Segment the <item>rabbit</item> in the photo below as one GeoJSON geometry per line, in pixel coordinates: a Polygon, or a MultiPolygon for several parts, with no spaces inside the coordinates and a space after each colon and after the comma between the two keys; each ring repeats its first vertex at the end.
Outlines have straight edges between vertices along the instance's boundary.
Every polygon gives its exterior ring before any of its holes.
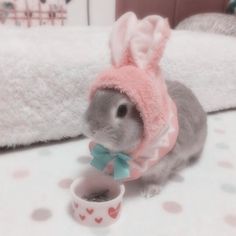
{"type": "MultiPolygon", "coordinates": [[[[91,88],[90,97],[90,103],[84,115],[83,133],[95,142],[100,144],[111,151],[111,153],[121,152],[131,155],[135,168],[140,167],[143,171],[137,175],[134,175],[134,179],[139,178],[142,185],[142,192],[145,197],[152,197],[159,193],[161,189],[170,177],[178,171],[199,159],[206,139],[207,129],[206,114],[199,102],[191,90],[179,82],[173,81],[164,81],[160,73],[160,68],[155,66],[155,62],[160,60],[163,52],[164,46],[169,37],[168,26],[165,20],[160,17],[154,16],[148,17],[141,21],[138,21],[133,13],[127,13],[119,19],[114,27],[111,37],[111,43],[112,59],[113,63],[116,67],[100,75],[98,79],[91,88]],[[155,55],[150,54],[146,57],[147,51],[143,50],[142,41],[145,35],[150,40],[154,40],[156,46],[159,41],[159,46],[151,50],[155,55]],[[165,36],[155,41],[157,37],[153,36],[157,31],[165,36]],[[156,151],[157,147],[161,149],[157,156],[162,155],[165,156],[155,160],[156,151]],[[152,68],[151,73],[147,72],[147,64],[149,69],[152,68]],[[141,104],[145,107],[143,114],[141,104]],[[151,33],[147,30],[150,25],[151,33]],[[139,158],[135,159],[138,152],[139,158]],[[149,160],[148,164],[142,164],[149,160]],[[144,99],[151,99],[145,102],[144,99]],[[147,90],[143,89],[147,85],[147,90]],[[161,138],[163,142],[158,142],[161,138]],[[144,142],[145,139],[150,142],[144,142]],[[119,43],[116,42],[118,37],[119,43]],[[122,31],[124,35],[120,35],[122,31]],[[169,110],[165,107],[169,106],[169,110]]],[[[149,43],[146,47],[148,47],[155,44],[149,43]]]]}

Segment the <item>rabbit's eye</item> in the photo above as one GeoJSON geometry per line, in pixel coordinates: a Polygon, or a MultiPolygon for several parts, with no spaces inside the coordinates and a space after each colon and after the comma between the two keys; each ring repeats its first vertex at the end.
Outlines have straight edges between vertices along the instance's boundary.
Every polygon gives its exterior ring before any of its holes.
{"type": "Polygon", "coordinates": [[[123,104],[119,106],[117,112],[116,116],[119,118],[124,118],[126,115],[128,110],[127,105],[123,104]]]}

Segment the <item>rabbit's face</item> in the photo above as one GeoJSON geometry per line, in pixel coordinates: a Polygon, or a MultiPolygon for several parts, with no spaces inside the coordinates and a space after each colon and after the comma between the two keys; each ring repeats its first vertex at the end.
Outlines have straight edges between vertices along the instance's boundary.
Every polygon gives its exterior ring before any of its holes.
{"type": "Polygon", "coordinates": [[[138,145],[142,138],[143,132],[143,126],[141,118],[139,113],[135,107],[126,95],[122,94],[115,90],[109,89],[104,89],[102,90],[98,90],[94,96],[84,116],[84,134],[92,139],[96,142],[113,151],[128,152],[135,148],[138,145]]]}

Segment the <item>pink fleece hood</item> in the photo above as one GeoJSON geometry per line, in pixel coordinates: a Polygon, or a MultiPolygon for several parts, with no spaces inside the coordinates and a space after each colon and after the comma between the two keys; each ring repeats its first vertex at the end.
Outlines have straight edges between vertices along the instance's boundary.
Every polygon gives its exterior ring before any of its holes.
{"type": "Polygon", "coordinates": [[[111,52],[111,57],[113,66],[109,69],[100,74],[91,89],[90,97],[92,98],[96,90],[104,88],[112,88],[126,94],[132,102],[136,105],[137,109],[140,113],[144,127],[144,134],[141,142],[135,150],[131,153],[132,158],[131,179],[140,177],[146,170],[155,164],[172,149],[175,144],[178,133],[178,126],[176,106],[170,97],[167,91],[166,85],[159,66],[159,62],[162,56],[167,41],[170,35],[170,29],[168,21],[159,16],[149,16],[140,21],[136,17],[134,13],[125,13],[115,24],[111,36],[110,44],[111,52]]]}

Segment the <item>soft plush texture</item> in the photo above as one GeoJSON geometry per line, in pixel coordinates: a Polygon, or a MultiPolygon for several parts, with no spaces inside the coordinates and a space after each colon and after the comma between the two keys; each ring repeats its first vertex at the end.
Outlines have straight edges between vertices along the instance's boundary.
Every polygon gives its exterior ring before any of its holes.
{"type": "Polygon", "coordinates": [[[29,144],[34,142],[78,136],[81,132],[81,117],[86,107],[87,95],[91,81],[96,77],[98,72],[109,64],[107,41],[108,29],[66,28],[36,28],[31,30],[27,30],[0,28],[0,139],[0,146],[9,146],[23,144],[29,144]]]}
{"type": "Polygon", "coordinates": [[[133,66],[124,66],[117,69],[111,69],[103,73],[92,87],[92,93],[94,94],[97,89],[108,88],[112,88],[125,93],[136,106],[140,112],[144,127],[144,136],[137,148],[128,154],[133,158],[129,161],[131,171],[128,180],[132,180],[140,177],[145,172],[155,164],[170,151],[171,151],[176,141],[178,133],[178,127],[176,106],[175,105],[167,93],[167,89],[160,76],[156,78],[150,78],[151,75],[133,66]],[[145,155],[145,159],[141,158],[145,155]],[[158,89],[160,91],[155,93],[158,89]]]}
{"type": "MultiPolygon", "coordinates": [[[[108,28],[78,28],[36,28],[31,30],[0,28],[0,146],[11,146],[76,136],[81,133],[81,116],[87,104],[88,91],[92,81],[96,78],[97,74],[109,66],[108,36],[110,31],[108,28]]],[[[236,42],[234,38],[218,35],[181,31],[173,31],[161,64],[166,79],[178,80],[193,89],[206,111],[209,112],[236,107],[236,42]]]]}
{"type": "Polygon", "coordinates": [[[181,30],[188,30],[204,32],[208,32],[215,33],[232,36],[236,37],[236,16],[219,13],[202,13],[204,14],[199,14],[191,16],[187,18],[182,21],[177,25],[176,29],[181,30]]]}

